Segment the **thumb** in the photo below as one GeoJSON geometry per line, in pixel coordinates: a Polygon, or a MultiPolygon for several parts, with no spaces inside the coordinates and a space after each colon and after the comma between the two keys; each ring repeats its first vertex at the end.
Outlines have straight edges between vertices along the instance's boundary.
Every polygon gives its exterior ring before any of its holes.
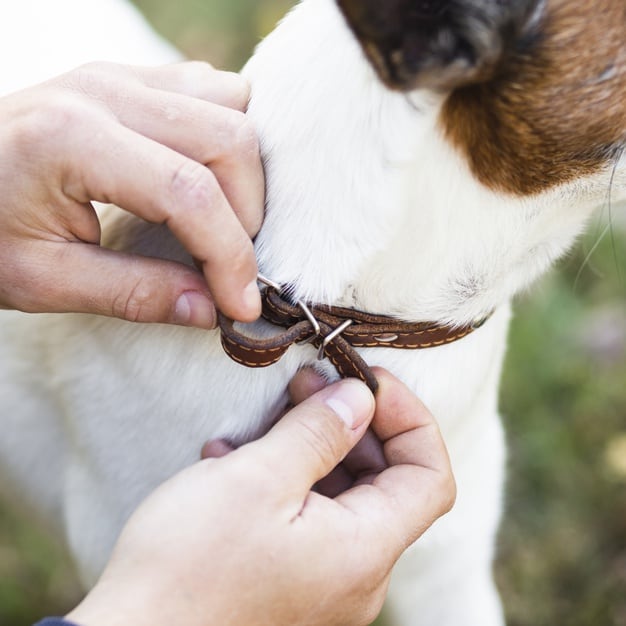
{"type": "Polygon", "coordinates": [[[203,328],[214,328],[216,320],[215,309],[205,281],[200,273],[180,263],[111,251],[92,244],[73,242],[40,242],[36,263],[23,263],[21,270],[23,280],[13,290],[14,307],[30,312],[64,312],[89,313],[115,317],[130,321],[172,323],[203,328]]]}
{"type": "Polygon", "coordinates": [[[345,457],[363,436],[373,416],[375,408],[374,397],[365,384],[356,379],[346,379],[331,385],[316,393],[287,413],[264,438],[248,445],[264,458],[259,460],[281,477],[281,489],[289,499],[295,494],[305,496],[314,484],[330,473],[345,457]]]}

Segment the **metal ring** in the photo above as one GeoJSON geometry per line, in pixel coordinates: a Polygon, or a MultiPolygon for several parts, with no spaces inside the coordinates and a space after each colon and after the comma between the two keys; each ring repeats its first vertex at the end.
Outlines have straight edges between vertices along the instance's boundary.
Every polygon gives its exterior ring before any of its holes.
{"type": "Polygon", "coordinates": [[[476,330],[480,328],[489,320],[492,315],[492,313],[490,313],[484,316],[485,317],[475,319],[469,326],[473,329],[471,330],[476,330]]]}
{"type": "MultiPolygon", "coordinates": [[[[321,328],[317,320],[308,305],[304,301],[300,300],[295,303],[299,306],[312,326],[314,331],[314,336],[321,336],[321,328]]],[[[259,273],[257,275],[257,281],[268,287],[274,289],[281,296],[284,289],[281,285],[259,273]]]]}
{"type": "Polygon", "coordinates": [[[301,309],[314,329],[315,335],[313,336],[317,336],[321,335],[321,329],[319,324],[317,320],[310,309],[304,301],[300,300],[296,303],[301,309]]]}
{"type": "Polygon", "coordinates": [[[277,283],[267,278],[259,273],[257,276],[257,281],[275,290],[280,294],[282,293],[283,287],[277,283]]]}
{"type": "Polygon", "coordinates": [[[320,346],[318,354],[318,360],[322,361],[325,357],[325,350],[328,345],[336,338],[342,334],[346,329],[354,323],[352,319],[348,319],[335,329],[328,334],[323,340],[320,346]]]}

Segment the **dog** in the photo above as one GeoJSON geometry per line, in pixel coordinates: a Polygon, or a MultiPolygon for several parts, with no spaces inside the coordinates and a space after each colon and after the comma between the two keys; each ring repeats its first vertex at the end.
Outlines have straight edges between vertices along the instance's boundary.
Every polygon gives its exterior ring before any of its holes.
{"type": "MultiPolygon", "coordinates": [[[[497,406],[497,392],[513,296],[530,285],[569,249],[609,190],[615,203],[626,198],[626,103],[626,45],[623,40],[626,6],[621,0],[387,0],[302,0],[259,47],[243,71],[253,85],[249,115],[259,133],[267,180],[266,221],[255,243],[261,272],[289,290],[291,300],[362,310],[411,322],[426,321],[476,329],[458,342],[417,351],[382,348],[358,349],[367,363],[388,368],[419,394],[440,421],[459,485],[455,508],[410,549],[397,566],[389,593],[390,618],[399,626],[500,626],[505,619],[492,576],[494,540],[500,519],[506,452],[497,406]]],[[[169,476],[197,459],[199,442],[220,437],[239,444],[262,435],[285,404],[287,382],[304,365],[314,366],[332,380],[338,373],[309,345],[294,345],[279,362],[265,369],[247,369],[224,355],[218,332],[132,324],[117,320],[78,315],[33,317],[14,312],[1,313],[0,395],[4,422],[0,461],[5,482],[65,537],[86,586],[92,584],[103,567],[122,524],[143,497],[169,476]]],[[[110,207],[103,215],[104,244],[112,247],[191,262],[167,233],[110,207]]],[[[272,332],[260,321],[249,333],[272,332]]]]}

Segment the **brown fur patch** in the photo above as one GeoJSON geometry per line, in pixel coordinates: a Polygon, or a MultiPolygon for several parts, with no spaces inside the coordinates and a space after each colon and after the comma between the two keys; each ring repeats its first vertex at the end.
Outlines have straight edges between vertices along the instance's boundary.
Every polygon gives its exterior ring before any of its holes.
{"type": "Polygon", "coordinates": [[[519,43],[507,56],[493,79],[487,82],[458,89],[448,98],[440,118],[446,135],[466,156],[476,177],[490,188],[519,195],[533,194],[581,176],[593,174],[608,164],[626,140],[626,0],[548,0],[545,17],[535,33],[519,43]]]}

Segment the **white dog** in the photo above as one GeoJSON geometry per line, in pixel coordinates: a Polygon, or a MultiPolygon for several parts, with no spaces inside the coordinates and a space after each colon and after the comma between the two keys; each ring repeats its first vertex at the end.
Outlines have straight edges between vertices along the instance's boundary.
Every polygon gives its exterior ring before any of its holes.
{"type": "MultiPolygon", "coordinates": [[[[611,182],[614,201],[626,197],[626,160],[620,157],[626,134],[626,48],[623,37],[626,9],[623,0],[430,0],[303,0],[262,44],[245,69],[253,94],[249,113],[260,135],[268,180],[267,217],[256,243],[262,273],[289,287],[294,300],[342,306],[412,321],[427,321],[464,326],[492,315],[480,329],[449,345],[414,351],[378,347],[359,350],[369,364],[384,366],[402,378],[429,405],[441,424],[458,482],[458,504],[399,562],[390,591],[390,610],[398,626],[502,625],[502,611],[492,579],[493,542],[500,516],[505,450],[497,406],[498,381],[505,347],[511,297],[532,282],[569,248],[595,207],[605,202],[611,182]]],[[[150,489],[197,458],[199,442],[218,437],[241,443],[262,434],[285,401],[286,384],[302,364],[313,364],[334,377],[337,372],[308,345],[293,346],[278,364],[256,371],[230,361],[221,348],[219,333],[160,326],[144,326],[89,316],[35,316],[2,312],[0,324],[0,396],[3,431],[0,446],[2,477],[64,534],[86,584],[93,582],[104,564],[124,520],[150,489]]],[[[142,226],[122,227],[134,219],[111,208],[103,224],[125,234],[108,245],[138,250],[142,226]]],[[[141,252],[163,253],[144,243],[141,252]]]]}

